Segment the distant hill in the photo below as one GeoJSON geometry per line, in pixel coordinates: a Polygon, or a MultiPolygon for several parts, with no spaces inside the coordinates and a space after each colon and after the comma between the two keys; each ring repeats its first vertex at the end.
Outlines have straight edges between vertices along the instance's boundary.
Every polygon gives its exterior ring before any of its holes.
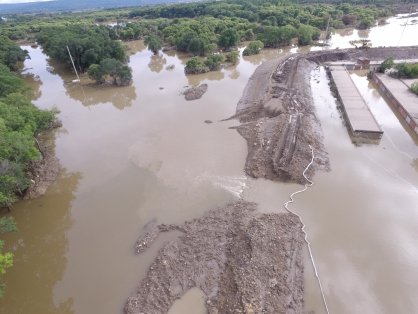
{"type": "Polygon", "coordinates": [[[14,4],[0,4],[0,16],[6,14],[34,13],[64,11],[75,11],[97,9],[115,8],[124,7],[140,6],[167,3],[172,3],[193,2],[192,0],[188,1],[180,0],[54,0],[52,1],[37,2],[14,4]]]}

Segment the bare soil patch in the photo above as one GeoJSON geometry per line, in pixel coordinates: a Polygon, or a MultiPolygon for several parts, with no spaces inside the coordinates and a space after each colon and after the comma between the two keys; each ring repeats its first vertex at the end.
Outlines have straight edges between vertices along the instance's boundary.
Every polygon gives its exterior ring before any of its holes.
{"type": "Polygon", "coordinates": [[[185,99],[189,101],[199,99],[205,94],[208,88],[208,85],[206,84],[202,84],[200,85],[195,87],[191,87],[185,90],[183,93],[185,97],[185,99]]]}
{"type": "Polygon", "coordinates": [[[140,283],[134,295],[129,298],[125,308],[125,313],[133,314],[146,313],[167,313],[174,301],[183,296],[190,288],[199,287],[205,294],[208,313],[303,313],[303,264],[302,257],[303,235],[300,222],[296,216],[287,213],[277,214],[259,214],[254,203],[238,202],[208,212],[203,217],[189,221],[180,226],[174,225],[148,226],[136,245],[136,254],[144,252],[161,233],[176,230],[181,232],[180,236],[169,242],[161,249],[146,276],[140,283]]]}

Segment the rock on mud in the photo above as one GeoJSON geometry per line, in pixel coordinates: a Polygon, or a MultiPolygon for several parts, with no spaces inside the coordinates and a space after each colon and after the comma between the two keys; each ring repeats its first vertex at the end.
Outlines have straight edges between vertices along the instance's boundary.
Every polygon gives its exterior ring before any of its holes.
{"type": "Polygon", "coordinates": [[[211,210],[201,218],[190,221],[180,226],[164,225],[149,227],[136,244],[136,252],[140,254],[156,239],[159,233],[173,230],[180,231],[181,235],[168,243],[161,249],[146,276],[140,283],[135,293],[128,300],[125,307],[125,313],[129,314],[150,313],[167,313],[175,300],[182,297],[192,287],[199,287],[205,295],[208,313],[303,313],[303,264],[302,257],[303,235],[299,219],[295,216],[287,213],[275,214],[262,214],[257,211],[255,203],[237,202],[218,209],[211,210]]]}
{"type": "Polygon", "coordinates": [[[185,90],[183,93],[185,97],[185,99],[189,101],[199,99],[205,94],[208,88],[208,85],[206,84],[202,84],[200,85],[195,87],[191,87],[185,90]]]}

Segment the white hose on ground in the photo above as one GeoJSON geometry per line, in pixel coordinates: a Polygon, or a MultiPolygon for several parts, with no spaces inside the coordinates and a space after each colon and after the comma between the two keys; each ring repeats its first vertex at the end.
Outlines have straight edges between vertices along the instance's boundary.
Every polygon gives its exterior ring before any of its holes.
{"type": "Polygon", "coordinates": [[[328,314],[329,314],[328,306],[326,300],[325,296],[316,266],[314,260],[312,252],[311,247],[307,234],[305,230],[305,225],[300,215],[292,211],[288,208],[289,204],[293,203],[294,201],[293,197],[298,194],[306,191],[310,187],[314,184],[306,175],[306,171],[309,169],[313,162],[315,157],[314,155],[314,151],[311,145],[309,145],[312,154],[312,158],[310,162],[305,169],[302,174],[308,183],[305,184],[303,189],[295,192],[290,195],[290,200],[284,204],[284,208],[290,213],[298,217],[302,225],[302,230],[304,234],[304,239],[307,244],[311,262],[314,270],[315,276],[318,282],[326,312],[328,314]]]}

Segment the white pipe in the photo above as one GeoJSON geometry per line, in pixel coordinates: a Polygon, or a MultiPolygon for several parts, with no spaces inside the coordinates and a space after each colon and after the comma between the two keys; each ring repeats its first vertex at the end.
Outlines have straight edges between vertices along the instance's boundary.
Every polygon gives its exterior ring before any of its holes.
{"type": "Polygon", "coordinates": [[[304,234],[304,239],[307,244],[308,249],[312,265],[318,282],[326,312],[328,314],[329,314],[328,306],[326,300],[325,296],[320,279],[318,273],[314,260],[311,248],[310,242],[308,241],[308,237],[304,227],[306,227],[301,217],[296,213],[292,211],[288,208],[288,205],[294,202],[293,197],[298,194],[306,191],[310,187],[315,183],[306,177],[306,171],[309,169],[313,162],[315,157],[314,155],[314,151],[311,145],[309,145],[312,154],[312,158],[310,162],[302,173],[304,177],[308,183],[305,184],[303,189],[295,192],[290,195],[290,200],[284,204],[284,208],[290,213],[297,216],[302,224],[302,230],[304,234]]]}

